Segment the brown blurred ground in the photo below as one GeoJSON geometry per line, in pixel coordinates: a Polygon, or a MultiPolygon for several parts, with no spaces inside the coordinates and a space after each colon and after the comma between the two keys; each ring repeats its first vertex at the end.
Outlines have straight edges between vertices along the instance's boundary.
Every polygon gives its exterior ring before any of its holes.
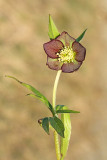
{"type": "Polygon", "coordinates": [[[71,118],[72,120],[72,135],[66,160],[107,160],[107,107],[107,28],[107,1],[105,0],[100,1],[96,0],[91,1],[87,0],[22,0],[0,0],[0,160],[56,160],[55,156],[53,134],[47,136],[37,122],[38,119],[45,116],[50,116],[50,113],[42,103],[35,99],[24,96],[30,92],[12,80],[4,77],[5,74],[13,75],[23,81],[32,84],[46,96],[51,101],[52,90],[55,77],[56,71],[49,70],[45,64],[46,62],[46,56],[42,47],[43,43],[49,40],[47,33],[48,31],[48,14],[51,14],[61,33],[64,29],[75,38],[86,28],[89,28],[82,42],[82,43],[87,49],[87,56],[85,61],[80,70],[72,74],[62,74],[61,77],[57,95],[57,104],[67,104],[70,108],[81,111],[81,113],[77,115],[73,114],[71,118]]]}

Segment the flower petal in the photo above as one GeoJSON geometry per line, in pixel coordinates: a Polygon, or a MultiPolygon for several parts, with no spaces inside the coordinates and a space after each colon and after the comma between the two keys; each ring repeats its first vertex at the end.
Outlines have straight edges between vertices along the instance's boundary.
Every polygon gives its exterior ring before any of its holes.
{"type": "Polygon", "coordinates": [[[86,49],[79,43],[75,41],[74,43],[73,41],[72,47],[74,52],[76,52],[76,54],[75,59],[80,62],[84,61],[86,53],[86,49]]]}
{"type": "Polygon", "coordinates": [[[47,56],[47,63],[46,63],[50,69],[56,70],[60,70],[62,65],[61,62],[60,63],[57,59],[53,59],[47,56]]]}
{"type": "Polygon", "coordinates": [[[50,58],[55,58],[59,57],[55,54],[57,53],[64,47],[63,43],[60,41],[55,39],[50,41],[46,43],[45,42],[43,46],[46,53],[50,58]]]}
{"type": "Polygon", "coordinates": [[[75,71],[78,70],[82,63],[83,62],[78,62],[77,64],[71,63],[63,64],[62,68],[61,66],[62,72],[70,73],[75,71]]]}
{"type": "Polygon", "coordinates": [[[67,33],[68,32],[63,31],[60,36],[59,36],[55,39],[62,41],[62,43],[66,46],[70,46],[70,43],[76,40],[67,33]]]}

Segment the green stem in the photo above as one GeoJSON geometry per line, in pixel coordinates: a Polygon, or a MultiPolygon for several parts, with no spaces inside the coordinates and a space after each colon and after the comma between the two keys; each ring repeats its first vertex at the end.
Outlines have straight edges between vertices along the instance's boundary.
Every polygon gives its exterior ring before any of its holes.
{"type": "MultiPolygon", "coordinates": [[[[53,94],[53,108],[55,108],[56,104],[56,96],[57,88],[59,80],[62,70],[59,70],[57,73],[56,78],[54,83],[53,94]]],[[[59,142],[58,135],[56,131],[54,131],[54,135],[55,145],[56,154],[57,160],[60,160],[61,156],[60,153],[60,149],[59,142]]]]}
{"type": "Polygon", "coordinates": [[[57,132],[55,130],[54,133],[54,138],[55,144],[56,156],[57,160],[60,160],[61,156],[60,149],[59,141],[57,132]]]}
{"type": "Polygon", "coordinates": [[[54,83],[53,94],[53,108],[55,108],[56,104],[56,96],[57,88],[59,80],[62,70],[59,70],[57,73],[56,78],[54,83]]]}

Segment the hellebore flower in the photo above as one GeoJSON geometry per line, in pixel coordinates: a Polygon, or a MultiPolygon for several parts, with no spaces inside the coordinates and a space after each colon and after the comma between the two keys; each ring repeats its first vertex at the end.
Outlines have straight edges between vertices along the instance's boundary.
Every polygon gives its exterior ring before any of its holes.
{"type": "Polygon", "coordinates": [[[52,40],[48,42],[43,45],[45,51],[47,55],[47,64],[50,69],[57,70],[62,70],[62,72],[64,72],[68,73],[73,72],[79,69],[82,64],[83,60],[84,61],[86,53],[86,49],[78,42],[66,32],[64,30],[56,39],[52,39],[52,40]]]}

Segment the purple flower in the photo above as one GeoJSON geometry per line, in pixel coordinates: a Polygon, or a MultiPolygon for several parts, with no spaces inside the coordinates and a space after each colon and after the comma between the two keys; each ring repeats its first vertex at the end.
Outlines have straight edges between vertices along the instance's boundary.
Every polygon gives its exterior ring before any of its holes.
{"type": "Polygon", "coordinates": [[[73,72],[79,69],[82,64],[83,61],[85,60],[86,50],[83,46],[72,37],[66,32],[62,32],[60,36],[59,36],[55,39],[52,40],[48,42],[43,45],[45,51],[47,55],[47,64],[50,69],[57,70],[62,70],[62,72],[64,72],[68,73],[73,72]]]}

